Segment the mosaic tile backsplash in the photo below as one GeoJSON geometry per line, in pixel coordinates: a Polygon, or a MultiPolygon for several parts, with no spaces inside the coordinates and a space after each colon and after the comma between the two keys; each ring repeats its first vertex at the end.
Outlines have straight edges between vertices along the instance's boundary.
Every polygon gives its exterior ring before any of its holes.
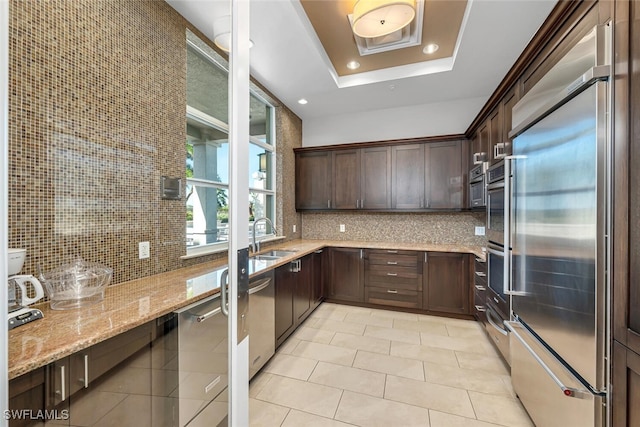
{"type": "Polygon", "coordinates": [[[486,218],[484,212],[438,213],[378,213],[342,212],[340,213],[304,213],[302,218],[303,228],[303,238],[310,239],[369,241],[446,244],[456,244],[474,246],[486,246],[486,236],[475,236],[475,226],[485,226],[486,218]],[[340,223],[345,225],[345,232],[339,232],[340,223]]]}
{"type": "MultiPolygon", "coordinates": [[[[161,200],[159,192],[161,176],[185,177],[186,33],[187,27],[204,38],[165,2],[145,0],[73,0],[32,1],[10,0],[10,61],[9,186],[9,247],[20,247],[28,250],[23,274],[35,274],[39,264],[45,272],[77,257],[111,266],[114,270],[113,284],[227,256],[226,253],[187,260],[180,259],[185,253],[185,201],[161,200]],[[150,241],[151,258],[138,260],[138,243],[142,241],[150,241]]],[[[301,145],[301,120],[275,101],[278,132],[279,161],[283,168],[278,177],[279,184],[293,182],[294,170],[291,149],[301,145]]],[[[278,199],[278,224],[291,228],[295,222],[300,229],[300,216],[287,200],[292,190],[285,186],[278,199]]]]}

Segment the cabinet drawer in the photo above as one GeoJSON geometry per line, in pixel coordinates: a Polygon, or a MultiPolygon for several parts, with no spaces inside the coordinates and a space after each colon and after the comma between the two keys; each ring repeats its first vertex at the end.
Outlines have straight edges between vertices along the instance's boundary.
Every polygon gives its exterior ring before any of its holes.
{"type": "Polygon", "coordinates": [[[419,257],[417,252],[409,251],[388,251],[367,251],[367,262],[371,265],[383,265],[407,267],[411,267],[416,268],[419,263],[419,257]]]}
{"type": "Polygon", "coordinates": [[[476,257],[475,256],[474,268],[475,266],[475,271],[478,272],[478,271],[486,273],[487,271],[487,265],[486,261],[482,261],[480,258],[476,257]]]}
{"type": "Polygon", "coordinates": [[[365,272],[365,287],[390,287],[418,291],[422,290],[422,275],[417,273],[414,271],[398,271],[399,269],[392,270],[384,268],[386,269],[370,269],[365,272]]]}
{"type": "Polygon", "coordinates": [[[365,302],[375,304],[411,308],[422,308],[422,292],[418,291],[386,287],[365,287],[365,302]]]}

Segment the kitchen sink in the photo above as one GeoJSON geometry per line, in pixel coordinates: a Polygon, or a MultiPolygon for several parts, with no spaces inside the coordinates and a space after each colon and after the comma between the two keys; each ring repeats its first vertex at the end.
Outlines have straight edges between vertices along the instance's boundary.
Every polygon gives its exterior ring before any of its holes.
{"type": "Polygon", "coordinates": [[[296,253],[296,251],[276,250],[273,250],[249,257],[254,260],[263,261],[274,261],[284,257],[292,255],[296,253]]]}

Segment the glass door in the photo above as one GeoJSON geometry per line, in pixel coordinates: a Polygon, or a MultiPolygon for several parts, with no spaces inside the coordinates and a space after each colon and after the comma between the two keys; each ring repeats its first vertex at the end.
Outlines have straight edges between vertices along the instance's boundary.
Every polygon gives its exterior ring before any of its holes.
{"type": "MultiPolygon", "coordinates": [[[[8,151],[8,75],[9,69],[8,65],[9,35],[9,2],[3,0],[0,4],[0,62],[2,68],[0,72],[0,191],[0,246],[0,277],[7,277],[7,261],[8,253],[7,249],[8,243],[6,236],[8,231],[7,227],[8,211],[7,213],[8,151]]],[[[8,332],[6,327],[0,327],[0,410],[4,411],[7,407],[8,401],[8,363],[7,359],[8,349],[8,332]]],[[[8,286],[3,284],[0,288],[0,315],[1,319],[7,319],[8,286]]],[[[4,427],[8,422],[3,419],[0,423],[4,427]]]]}

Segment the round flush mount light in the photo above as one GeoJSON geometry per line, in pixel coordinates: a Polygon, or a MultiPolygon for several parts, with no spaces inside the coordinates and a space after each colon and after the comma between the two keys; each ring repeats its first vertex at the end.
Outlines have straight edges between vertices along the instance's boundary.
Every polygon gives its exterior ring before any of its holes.
{"type": "Polygon", "coordinates": [[[308,103],[308,101],[304,98],[302,98],[298,100],[298,103],[302,105],[304,105],[308,103]]]}
{"type": "Polygon", "coordinates": [[[439,48],[438,44],[432,43],[431,44],[427,44],[423,49],[423,53],[426,54],[432,54],[436,52],[439,48]]]}
{"type": "MultiPolygon", "coordinates": [[[[213,24],[214,28],[214,36],[213,40],[215,45],[222,50],[227,53],[229,53],[231,44],[231,18],[229,15],[225,15],[216,19],[213,24]]],[[[249,47],[252,48],[254,44],[252,40],[249,40],[249,47]]]]}
{"type": "Polygon", "coordinates": [[[354,5],[353,12],[353,22],[352,31],[358,36],[364,38],[370,38],[379,37],[390,34],[403,28],[411,23],[415,16],[415,0],[357,0],[354,5]]]}
{"type": "Polygon", "coordinates": [[[359,68],[360,67],[360,63],[354,60],[349,62],[348,61],[347,66],[346,64],[347,68],[351,70],[355,70],[359,68]]]}

